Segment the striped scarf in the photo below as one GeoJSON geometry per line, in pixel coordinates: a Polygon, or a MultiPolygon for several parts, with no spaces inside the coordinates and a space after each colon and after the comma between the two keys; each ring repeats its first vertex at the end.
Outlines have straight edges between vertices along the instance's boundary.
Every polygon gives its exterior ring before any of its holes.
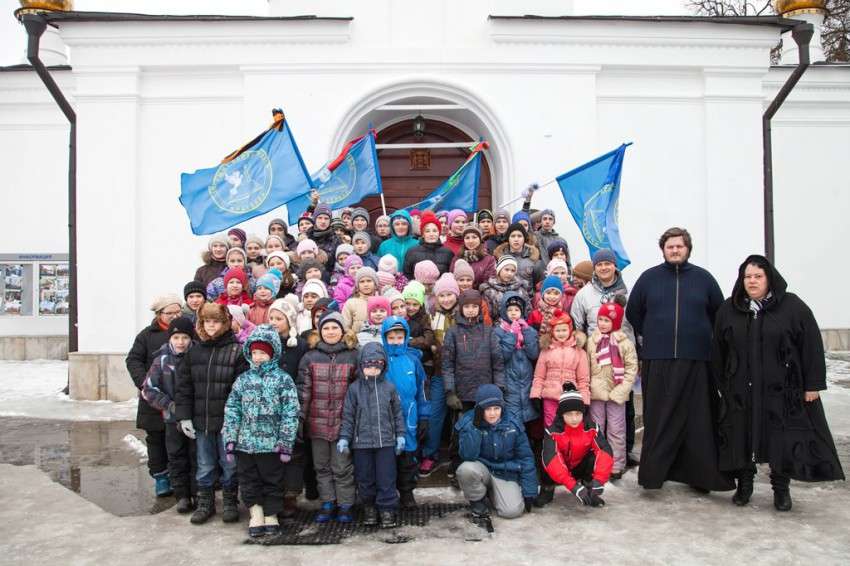
{"type": "Polygon", "coordinates": [[[625,370],[623,361],[616,341],[611,334],[603,334],[597,346],[596,353],[597,362],[599,366],[612,365],[613,373],[613,380],[616,386],[623,382],[625,370]]]}

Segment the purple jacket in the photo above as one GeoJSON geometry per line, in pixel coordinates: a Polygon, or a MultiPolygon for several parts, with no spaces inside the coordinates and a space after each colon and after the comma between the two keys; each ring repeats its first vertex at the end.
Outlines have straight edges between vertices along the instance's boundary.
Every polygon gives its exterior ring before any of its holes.
{"type": "Polygon", "coordinates": [[[341,308],[348,299],[353,293],[355,286],[355,280],[350,276],[347,275],[340,279],[333,291],[333,298],[341,308]]]}

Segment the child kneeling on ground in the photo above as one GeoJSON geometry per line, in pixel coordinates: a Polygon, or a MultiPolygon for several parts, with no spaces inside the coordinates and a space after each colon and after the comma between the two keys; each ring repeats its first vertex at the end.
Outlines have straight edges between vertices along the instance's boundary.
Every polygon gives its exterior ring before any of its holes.
{"type": "Polygon", "coordinates": [[[232,461],[235,454],[243,502],[250,511],[249,536],[254,538],[266,535],[273,536],[280,533],[277,515],[283,508],[285,466],[290,463],[298,425],[299,402],[295,385],[291,377],[278,366],[282,348],[278,332],[270,325],[259,325],[243,345],[243,354],[250,364],[250,369],[238,377],[227,400],[222,433],[228,460],[232,461]]]}
{"type": "Polygon", "coordinates": [[[612,452],[598,425],[585,418],[586,408],[581,394],[570,381],[563,385],[564,392],[559,399],[557,413],[551,426],[547,428],[543,448],[543,462],[545,470],[552,481],[565,486],[582,504],[597,507],[605,504],[601,496],[604,490],[604,485],[609,479],[613,463],[612,452]]]}
{"type": "Polygon", "coordinates": [[[396,512],[399,502],[399,497],[396,487],[396,457],[404,448],[406,431],[399,396],[393,383],[385,378],[387,357],[380,343],[371,342],[364,345],[359,355],[359,378],[348,388],[344,407],[342,424],[337,449],[340,454],[346,454],[353,449],[354,471],[359,503],[364,506],[363,524],[371,526],[377,525],[379,512],[381,528],[391,528],[397,525],[396,512]]]}

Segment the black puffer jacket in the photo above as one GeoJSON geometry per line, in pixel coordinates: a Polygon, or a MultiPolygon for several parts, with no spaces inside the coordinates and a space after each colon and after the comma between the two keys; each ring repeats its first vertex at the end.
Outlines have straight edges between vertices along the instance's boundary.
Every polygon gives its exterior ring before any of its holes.
{"type": "Polygon", "coordinates": [[[427,260],[432,261],[437,267],[441,275],[449,270],[449,267],[454,256],[453,252],[448,248],[439,243],[426,243],[420,240],[420,244],[407,251],[404,262],[403,271],[406,277],[412,280],[414,277],[414,270],[417,263],[427,260]]]}
{"type": "Polygon", "coordinates": [[[139,391],[139,398],[136,422],[136,427],[148,431],[164,431],[164,424],[161,412],[148,404],[142,396],[141,391],[148,371],[157,352],[168,339],[168,333],[160,328],[156,318],[137,335],[125,361],[129,373],[139,391]]]}
{"type": "Polygon", "coordinates": [[[735,471],[749,466],[751,462],[768,462],[772,468],[801,481],[824,481],[845,479],[820,399],[807,403],[804,399],[805,392],[826,390],[826,372],[822,339],[815,319],[809,307],[796,295],[786,292],[786,282],[774,267],[762,256],[750,256],[740,267],[732,296],[722,304],[716,315],[712,356],[713,375],[721,395],[719,422],[719,462],[721,471],[735,471]],[[743,282],[744,269],[752,260],[766,266],[772,296],[763,302],[757,315],[751,310],[743,282]]]}
{"type": "Polygon", "coordinates": [[[325,271],[329,273],[333,271],[334,266],[336,259],[336,247],[342,243],[336,235],[332,228],[329,227],[325,230],[319,230],[315,228],[310,229],[307,236],[316,243],[319,248],[327,254],[327,259],[325,263],[325,271]]]}
{"type": "Polygon", "coordinates": [[[224,334],[217,338],[200,342],[194,345],[186,355],[180,370],[176,403],[176,412],[177,420],[192,419],[195,430],[210,433],[219,433],[223,425],[225,405],[233,384],[237,377],[250,368],[232,331],[228,329],[224,334]]]}
{"type": "Polygon", "coordinates": [[[498,337],[491,326],[484,325],[480,318],[474,321],[460,315],[456,321],[456,325],[445,334],[442,352],[442,373],[445,391],[454,391],[462,401],[473,402],[478,388],[482,384],[495,384],[504,392],[505,388],[504,363],[498,337]]]}

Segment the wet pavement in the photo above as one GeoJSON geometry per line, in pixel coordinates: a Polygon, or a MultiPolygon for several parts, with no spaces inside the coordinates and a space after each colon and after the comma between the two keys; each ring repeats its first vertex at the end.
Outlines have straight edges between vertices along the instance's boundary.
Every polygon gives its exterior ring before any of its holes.
{"type": "Polygon", "coordinates": [[[174,505],[173,497],[157,498],[153,495],[153,482],[141,457],[124,438],[129,435],[142,440],[145,433],[136,429],[133,421],[81,422],[8,417],[0,417],[0,463],[19,465],[35,465],[53,480],[112,514],[120,516],[144,515],[158,513],[174,505]]]}

